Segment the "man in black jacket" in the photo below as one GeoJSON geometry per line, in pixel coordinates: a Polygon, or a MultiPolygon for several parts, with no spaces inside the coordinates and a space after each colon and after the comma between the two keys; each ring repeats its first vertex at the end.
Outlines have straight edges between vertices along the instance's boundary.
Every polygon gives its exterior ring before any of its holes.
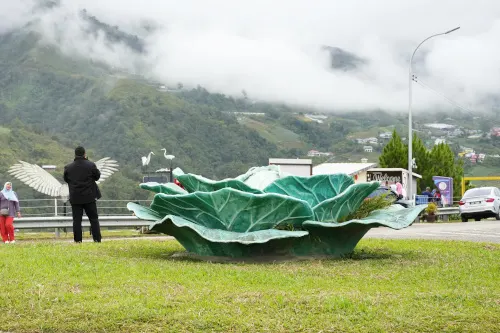
{"type": "Polygon", "coordinates": [[[69,189],[69,200],[72,207],[73,225],[74,241],[78,243],[82,241],[82,218],[84,209],[91,225],[91,231],[94,242],[101,242],[101,235],[97,209],[96,200],[100,198],[100,193],[96,182],[100,177],[100,172],[94,163],[88,160],[84,148],[79,145],[75,150],[75,157],[73,162],[65,166],[64,171],[64,180],[68,183],[69,189]]]}

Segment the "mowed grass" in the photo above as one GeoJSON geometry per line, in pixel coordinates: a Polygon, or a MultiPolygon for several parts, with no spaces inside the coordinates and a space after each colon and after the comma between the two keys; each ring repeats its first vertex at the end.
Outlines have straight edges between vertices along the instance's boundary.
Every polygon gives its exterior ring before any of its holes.
{"type": "Polygon", "coordinates": [[[0,322],[0,331],[15,332],[498,332],[500,325],[500,245],[449,241],[395,240],[364,239],[351,258],[339,260],[321,259],[298,261],[257,263],[214,263],[170,257],[174,253],[184,250],[175,240],[109,240],[100,244],[89,243],[77,244],[66,242],[21,242],[0,246],[0,279],[2,286],[0,294],[0,310],[4,319],[0,322]]]}

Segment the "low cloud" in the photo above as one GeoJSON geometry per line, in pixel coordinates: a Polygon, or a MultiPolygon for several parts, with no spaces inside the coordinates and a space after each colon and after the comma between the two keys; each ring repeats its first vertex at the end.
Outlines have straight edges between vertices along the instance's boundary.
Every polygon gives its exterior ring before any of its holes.
{"type": "MultiPolygon", "coordinates": [[[[416,45],[427,36],[446,31],[460,25],[461,29],[449,35],[437,37],[425,44],[415,57],[415,72],[421,82],[459,104],[476,111],[489,110],[492,96],[497,95],[500,84],[500,45],[500,3],[493,0],[466,1],[458,0],[452,4],[427,0],[416,2],[396,0],[365,1],[357,0],[332,1],[278,0],[273,1],[255,0],[226,1],[118,0],[63,0],[59,7],[33,13],[34,0],[22,0],[13,5],[9,0],[0,0],[0,31],[19,27],[36,17],[36,28],[47,42],[58,46],[63,52],[103,61],[111,65],[147,75],[171,85],[181,82],[186,86],[203,86],[211,91],[240,96],[243,89],[253,99],[315,107],[330,111],[386,109],[392,111],[405,111],[408,101],[408,60],[416,45]],[[88,22],[80,16],[83,9],[98,19],[144,40],[145,53],[135,52],[124,43],[111,43],[103,33],[88,34],[88,22]],[[328,51],[321,50],[324,45],[341,48],[366,61],[353,70],[332,69],[328,51]]],[[[415,83],[414,105],[417,110],[454,109],[444,97],[415,83]]]]}

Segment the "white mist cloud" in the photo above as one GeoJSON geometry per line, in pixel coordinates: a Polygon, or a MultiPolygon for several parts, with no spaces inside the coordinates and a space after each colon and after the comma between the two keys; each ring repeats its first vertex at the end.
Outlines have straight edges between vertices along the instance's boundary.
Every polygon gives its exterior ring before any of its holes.
{"type": "MultiPolygon", "coordinates": [[[[63,0],[60,8],[38,15],[40,31],[48,42],[58,45],[64,52],[102,60],[114,66],[140,70],[168,84],[182,83],[186,86],[202,85],[211,91],[240,96],[243,89],[251,98],[317,107],[329,110],[365,110],[380,108],[397,111],[406,110],[408,95],[408,62],[410,54],[419,42],[429,35],[445,31],[460,25],[461,29],[449,35],[437,37],[424,45],[415,58],[415,71],[424,82],[461,104],[475,108],[484,108],[486,97],[498,93],[500,77],[500,45],[500,2],[493,0],[418,1],[402,0],[363,1],[359,0],[276,0],[272,1],[256,0],[182,0],[63,0]],[[82,8],[106,23],[119,26],[123,31],[146,36],[147,56],[136,56],[123,45],[106,45],[103,35],[92,37],[82,31],[86,24],[77,14],[82,8]],[[319,50],[322,45],[340,47],[367,60],[367,64],[352,72],[331,71],[327,54],[319,50]],[[145,22],[153,23],[159,28],[152,34],[146,35],[140,27],[145,22]]],[[[0,0],[0,22],[1,30],[19,24],[30,17],[26,12],[33,0],[20,0],[13,6],[9,0],[0,0]]],[[[415,84],[414,105],[418,110],[450,105],[443,98],[415,84]]]]}
{"type": "Polygon", "coordinates": [[[35,0],[24,0],[18,1],[0,0],[0,33],[10,29],[14,29],[20,27],[28,22],[31,18],[31,12],[35,4],[35,0]]]}

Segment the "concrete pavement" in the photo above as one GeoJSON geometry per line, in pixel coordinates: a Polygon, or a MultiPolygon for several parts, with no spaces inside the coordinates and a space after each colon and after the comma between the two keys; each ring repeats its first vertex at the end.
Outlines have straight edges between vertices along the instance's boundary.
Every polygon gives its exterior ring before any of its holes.
{"type": "Polygon", "coordinates": [[[407,228],[400,230],[395,230],[388,228],[373,228],[367,233],[365,237],[372,238],[403,239],[423,239],[446,240],[457,240],[481,242],[485,242],[500,243],[500,221],[485,220],[478,222],[436,223],[417,223],[407,228]]]}
{"type": "MultiPolygon", "coordinates": [[[[478,222],[439,223],[417,223],[407,228],[400,230],[395,230],[388,228],[381,227],[372,229],[364,236],[370,238],[403,239],[423,239],[446,240],[457,240],[481,242],[485,242],[500,243],[500,221],[485,220],[478,222]]],[[[117,238],[103,239],[103,241],[126,239],[137,239],[159,240],[174,239],[173,237],[167,236],[144,236],[132,238],[117,238]]]]}

